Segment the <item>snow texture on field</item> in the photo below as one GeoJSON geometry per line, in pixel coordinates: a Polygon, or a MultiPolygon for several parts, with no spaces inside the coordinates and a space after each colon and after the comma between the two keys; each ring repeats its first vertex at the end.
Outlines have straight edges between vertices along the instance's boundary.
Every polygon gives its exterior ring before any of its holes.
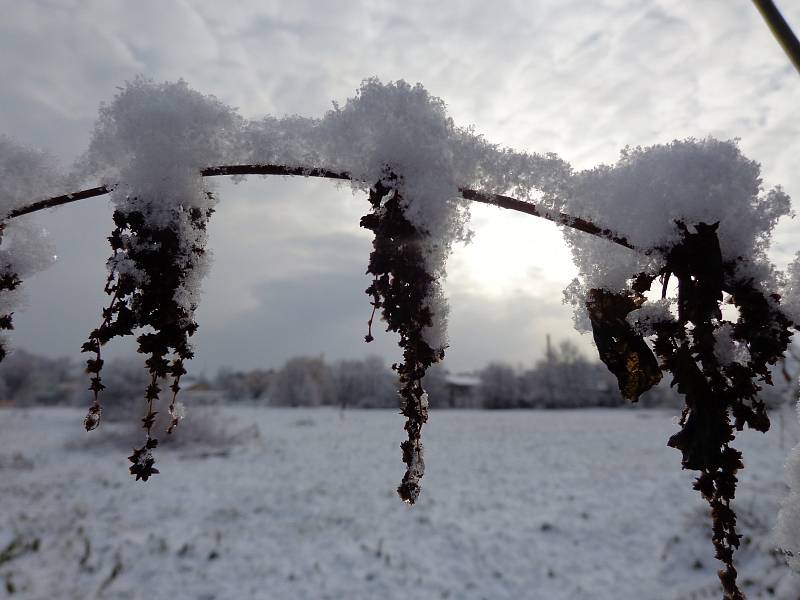
{"type": "MultiPolygon", "coordinates": [[[[394,493],[403,468],[400,461],[401,417],[389,412],[236,408],[222,413],[243,428],[255,424],[261,435],[235,447],[181,447],[159,453],[160,475],[144,484],[128,476],[125,448],[86,444],[78,409],[3,410],[0,414],[0,497],[4,506],[0,534],[0,597],[27,598],[313,599],[436,598],[469,599],[695,599],[720,597],[705,505],[691,487],[691,474],[679,470],[680,455],[664,445],[677,426],[666,412],[610,410],[503,412],[437,412],[426,429],[428,469],[419,503],[410,509],[394,493]]],[[[800,583],[772,549],[769,536],[785,486],[782,479],[785,453],[800,437],[793,414],[787,413],[782,425],[777,415],[769,435],[745,432],[736,443],[744,452],[746,465],[736,503],[744,539],[737,561],[741,582],[751,598],[800,598],[800,583]]]]}

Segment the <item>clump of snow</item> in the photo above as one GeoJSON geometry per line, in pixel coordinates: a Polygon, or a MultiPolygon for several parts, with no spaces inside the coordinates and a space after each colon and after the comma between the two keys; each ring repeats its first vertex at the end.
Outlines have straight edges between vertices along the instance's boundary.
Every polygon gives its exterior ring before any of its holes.
{"type": "Polygon", "coordinates": [[[516,151],[508,148],[501,148],[487,143],[482,149],[479,161],[478,179],[474,184],[477,189],[485,192],[510,195],[522,200],[535,200],[537,205],[543,212],[563,209],[564,198],[568,197],[572,174],[571,165],[552,152],[544,155],[516,151]]]}
{"type": "MultiPolygon", "coordinates": [[[[24,282],[30,276],[52,265],[56,259],[53,246],[49,239],[45,230],[37,226],[26,217],[16,219],[6,224],[0,236],[0,276],[6,277],[15,275],[24,282]]],[[[12,290],[0,290],[0,316],[10,315],[26,303],[26,297],[22,286],[12,290]]],[[[8,348],[8,341],[6,336],[0,336],[0,346],[8,348]]]]}
{"type": "Polygon", "coordinates": [[[305,167],[324,166],[319,147],[319,130],[320,120],[293,115],[282,118],[267,116],[259,120],[247,121],[241,133],[240,149],[243,163],[252,164],[272,164],[293,167],[305,167]]]}
{"type": "MultiPolygon", "coordinates": [[[[66,186],[64,174],[53,158],[44,152],[23,147],[7,137],[0,135],[0,222],[14,210],[37,201],[51,197],[63,192],[66,186]]],[[[55,258],[52,246],[47,240],[46,232],[32,223],[28,217],[6,221],[1,232],[0,266],[3,273],[14,273],[23,279],[51,265],[55,258]]]]}
{"type": "Polygon", "coordinates": [[[384,85],[378,79],[368,79],[363,82],[355,97],[348,99],[343,107],[334,102],[334,109],[328,112],[320,126],[325,161],[332,169],[350,173],[357,190],[365,191],[392,172],[402,179],[397,188],[404,198],[406,216],[421,232],[445,245],[465,235],[467,201],[460,197],[459,187],[474,179],[479,152],[470,153],[466,139],[447,114],[445,104],[441,99],[431,95],[419,84],[412,86],[402,80],[384,85]]]}
{"type": "Polygon", "coordinates": [[[644,303],[641,307],[628,314],[627,321],[639,334],[647,336],[656,334],[655,327],[659,324],[673,322],[675,318],[672,311],[672,306],[673,302],[669,299],[659,299],[659,300],[644,303]]]}
{"type": "Polygon", "coordinates": [[[15,209],[23,206],[58,194],[64,187],[64,176],[54,159],[46,153],[22,146],[7,136],[0,135],[0,218],[4,218],[15,209]]]}
{"type": "MultiPolygon", "coordinates": [[[[554,155],[524,154],[501,148],[488,142],[470,128],[457,127],[447,113],[445,103],[418,84],[413,86],[402,80],[386,84],[373,77],[364,81],[354,97],[341,106],[336,103],[320,123],[266,121],[262,127],[278,129],[283,136],[288,124],[294,133],[305,127],[305,136],[319,148],[321,166],[351,175],[353,188],[363,193],[380,180],[388,184],[387,177],[391,172],[399,178],[391,183],[403,197],[405,217],[423,234],[427,268],[436,277],[437,285],[429,302],[437,322],[426,332],[427,342],[436,348],[446,345],[445,316],[447,310],[444,295],[438,286],[445,273],[445,264],[454,241],[468,241],[468,202],[460,195],[460,188],[473,188],[490,193],[513,193],[528,199],[538,189],[543,202],[553,208],[561,196],[570,172],[569,165],[554,155]]],[[[313,155],[292,133],[288,161],[313,155]]],[[[269,148],[269,156],[280,155],[269,148]]]]}
{"type": "Polygon", "coordinates": [[[790,213],[790,199],[779,187],[764,192],[760,175],[760,164],[744,157],[735,141],[723,141],[712,138],[698,140],[691,138],[662,145],[624,149],[616,166],[604,165],[575,174],[572,195],[564,204],[571,214],[588,218],[601,227],[606,227],[624,236],[637,248],[646,249],[671,246],[681,239],[675,223],[680,220],[688,225],[720,222],[718,233],[724,260],[759,256],[767,248],[770,233],[780,217],[790,213]]]}
{"type": "MultiPolygon", "coordinates": [[[[6,136],[0,135],[0,221],[16,209],[61,193],[65,187],[64,174],[53,158],[46,153],[21,146],[6,136]]],[[[54,250],[43,229],[35,225],[27,218],[18,218],[4,223],[0,236],[0,275],[7,276],[15,275],[23,280],[33,274],[51,265],[55,259],[54,250]]],[[[23,303],[21,289],[5,290],[0,294],[0,315],[9,315],[23,303]]]]}
{"type": "MultiPolygon", "coordinates": [[[[453,241],[466,238],[466,224],[468,217],[468,202],[460,196],[459,187],[474,181],[483,142],[456,127],[448,115],[443,100],[430,95],[420,84],[413,86],[403,81],[385,84],[376,79],[368,79],[363,82],[355,97],[348,99],[344,106],[334,105],[320,124],[320,145],[327,168],[350,173],[354,189],[364,192],[393,172],[398,178],[392,184],[403,197],[405,215],[423,236],[427,269],[439,281],[445,274],[445,263],[453,241]]],[[[429,335],[429,342],[434,348],[446,345],[441,290],[436,290],[430,304],[436,304],[435,323],[429,335]]]]}
{"type": "Polygon", "coordinates": [[[734,363],[747,364],[750,359],[750,354],[746,344],[740,342],[734,338],[734,329],[733,324],[727,322],[722,324],[714,330],[715,343],[714,350],[715,357],[721,366],[729,365],[734,363]]]}
{"type": "Polygon", "coordinates": [[[187,412],[187,408],[185,404],[180,401],[176,401],[171,408],[171,416],[178,421],[183,420],[186,416],[187,412]]]}
{"type": "Polygon", "coordinates": [[[616,166],[604,165],[575,174],[562,206],[569,214],[587,219],[624,237],[641,252],[633,252],[576,231],[565,231],[583,282],[568,294],[568,300],[580,305],[586,290],[591,288],[624,289],[628,279],[640,272],[656,273],[663,264],[662,252],[681,240],[677,220],[689,226],[700,223],[719,223],[718,235],[724,260],[763,263],[772,230],[780,217],[790,213],[790,199],[779,187],[767,191],[763,190],[759,164],[745,157],[735,141],[688,138],[667,144],[624,149],[616,166]],[[651,250],[649,256],[642,255],[641,250],[651,250]]]}
{"type": "Polygon", "coordinates": [[[200,282],[208,267],[209,253],[199,255],[192,251],[193,247],[204,247],[206,231],[192,226],[189,210],[193,208],[205,211],[216,203],[208,182],[200,175],[203,167],[234,162],[242,155],[237,149],[243,122],[234,110],[215,98],[192,90],[184,81],[159,83],[143,78],[137,78],[125,86],[110,104],[101,106],[99,118],[85,163],[87,171],[99,176],[104,184],[113,188],[112,199],[117,208],[126,213],[138,211],[143,213],[149,228],[173,228],[181,241],[181,255],[178,260],[188,266],[186,283],[177,290],[175,299],[191,314],[197,304],[200,282]]]}
{"type": "Polygon", "coordinates": [[[114,199],[118,204],[128,195],[133,196],[126,206],[132,208],[138,203],[146,203],[155,220],[160,212],[167,221],[171,221],[170,212],[175,206],[188,204],[201,208],[209,206],[206,185],[200,175],[201,168],[234,161],[240,156],[237,146],[243,122],[234,110],[215,98],[190,89],[185,81],[157,83],[145,78],[139,77],[127,83],[110,104],[101,105],[99,116],[86,160],[87,171],[101,178],[102,183],[114,188],[114,199]]]}

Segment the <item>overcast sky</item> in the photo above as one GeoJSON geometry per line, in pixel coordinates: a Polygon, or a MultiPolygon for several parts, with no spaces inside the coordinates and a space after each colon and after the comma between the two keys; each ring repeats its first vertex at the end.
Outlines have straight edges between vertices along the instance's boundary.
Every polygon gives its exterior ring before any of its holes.
{"type": "MultiPolygon", "coordinates": [[[[578,169],[615,161],[623,146],[655,144],[689,136],[739,138],[744,154],[762,163],[765,185],[781,184],[797,203],[800,191],[800,80],[749,0],[603,0],[383,2],[371,1],[216,1],[0,0],[0,132],[72,162],[87,147],[99,103],[111,99],[119,86],[139,73],[157,80],[186,79],[192,88],[218,97],[248,117],[291,114],[321,117],[334,101],[346,101],[365,77],[418,82],[445,101],[456,124],[473,127],[492,141],[522,150],[557,153],[578,169]]],[[[362,343],[371,306],[364,292],[370,237],[357,223],[368,202],[331,182],[253,178],[242,184],[222,183],[220,206],[210,225],[215,261],[197,317],[195,372],[214,372],[219,366],[276,367],[293,354],[323,354],[331,360],[377,353],[392,361],[399,355],[393,334],[381,334],[370,346],[362,343]]],[[[570,309],[562,304],[562,291],[576,273],[557,227],[526,216],[477,205],[473,210],[474,243],[454,249],[446,285],[451,301],[449,369],[463,372],[497,359],[528,367],[542,354],[546,336],[577,341],[590,354],[591,340],[573,331],[570,309]]],[[[16,315],[15,345],[43,354],[74,356],[99,319],[111,220],[106,198],[97,198],[39,216],[58,248],[58,264],[28,282],[29,307],[16,315]]],[[[800,245],[800,226],[789,220],[779,227],[771,256],[782,268],[800,245]]],[[[800,3],[778,2],[795,31],[800,27],[800,3]]],[[[130,354],[132,345],[119,345],[110,354],[130,354]]]]}

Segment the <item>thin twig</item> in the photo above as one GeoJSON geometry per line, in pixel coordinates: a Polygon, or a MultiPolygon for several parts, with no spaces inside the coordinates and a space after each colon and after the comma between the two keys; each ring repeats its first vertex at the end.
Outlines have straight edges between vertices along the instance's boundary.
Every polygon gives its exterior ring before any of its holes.
{"type": "Polygon", "coordinates": [[[113,190],[105,186],[100,186],[94,188],[88,189],[73,193],[42,200],[14,210],[8,214],[7,219],[11,219],[35,212],[74,202],[81,200],[108,194],[113,190]]]}
{"type": "Polygon", "coordinates": [[[506,209],[513,210],[548,220],[555,223],[599,237],[604,238],[612,242],[630,249],[636,249],[626,238],[618,235],[610,230],[601,228],[589,221],[560,212],[539,208],[535,203],[497,194],[486,193],[464,188],[459,190],[465,199],[493,205],[506,209]]]}
{"type": "Polygon", "coordinates": [[[772,0],[752,0],[764,19],[767,23],[774,36],[781,46],[799,73],[800,71],[800,42],[772,0]]]}
{"type": "MultiPolygon", "coordinates": [[[[596,236],[630,249],[636,249],[626,238],[618,235],[610,230],[602,228],[586,220],[563,213],[540,208],[535,203],[497,194],[487,193],[461,187],[460,192],[465,199],[519,212],[545,219],[564,226],[596,236]]],[[[290,167],[279,165],[228,165],[204,168],[200,173],[205,177],[240,175],[270,175],[315,177],[342,180],[352,180],[350,174],[345,172],[336,172],[319,168],[290,167]]],[[[17,209],[9,213],[7,220],[35,212],[110,193],[113,190],[105,185],[43,200],[17,209]]]]}

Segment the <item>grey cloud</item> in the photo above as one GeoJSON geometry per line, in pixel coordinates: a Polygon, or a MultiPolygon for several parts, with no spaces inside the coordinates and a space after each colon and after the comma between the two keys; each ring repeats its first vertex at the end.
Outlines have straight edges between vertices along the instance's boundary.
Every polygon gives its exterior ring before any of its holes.
{"type": "MultiPolygon", "coordinates": [[[[492,141],[531,151],[556,151],[579,168],[616,160],[621,146],[665,142],[685,135],[739,137],[745,153],[763,163],[766,184],[783,183],[788,193],[800,198],[800,129],[795,112],[800,103],[800,82],[752,6],[732,7],[728,0],[680,3],[651,0],[516,2],[373,3],[367,1],[270,3],[247,0],[234,8],[218,2],[118,2],[75,0],[71,2],[8,2],[0,27],[0,131],[72,159],[86,148],[98,102],[112,98],[116,87],[139,72],[157,79],[185,77],[194,88],[219,96],[253,118],[267,113],[321,116],[335,98],[343,102],[366,76],[423,82],[433,94],[444,97],[457,124],[473,124],[492,141]]],[[[365,203],[324,183],[260,182],[254,179],[241,187],[222,186],[223,202],[211,225],[216,260],[199,314],[198,365],[212,368],[247,355],[276,364],[292,352],[358,355],[368,301],[363,292],[369,237],[356,226],[365,203]],[[299,330],[320,349],[299,346],[291,336],[299,330]],[[324,303],[330,317],[314,316],[324,303]]],[[[101,199],[54,212],[43,219],[58,243],[62,263],[30,282],[31,308],[17,316],[16,343],[47,354],[73,353],[99,316],[109,220],[101,199]]],[[[588,348],[588,340],[572,332],[569,309],[560,305],[556,281],[544,297],[521,293],[502,299],[472,293],[452,280],[450,365],[457,369],[476,366],[492,358],[529,360],[540,350],[545,332],[572,337],[588,348]]],[[[776,232],[775,260],[783,261],[797,248],[798,226],[788,222],[776,232]]],[[[781,5],[791,24],[800,25],[800,6],[781,5]]],[[[379,351],[390,357],[396,353],[390,338],[379,351]]]]}

